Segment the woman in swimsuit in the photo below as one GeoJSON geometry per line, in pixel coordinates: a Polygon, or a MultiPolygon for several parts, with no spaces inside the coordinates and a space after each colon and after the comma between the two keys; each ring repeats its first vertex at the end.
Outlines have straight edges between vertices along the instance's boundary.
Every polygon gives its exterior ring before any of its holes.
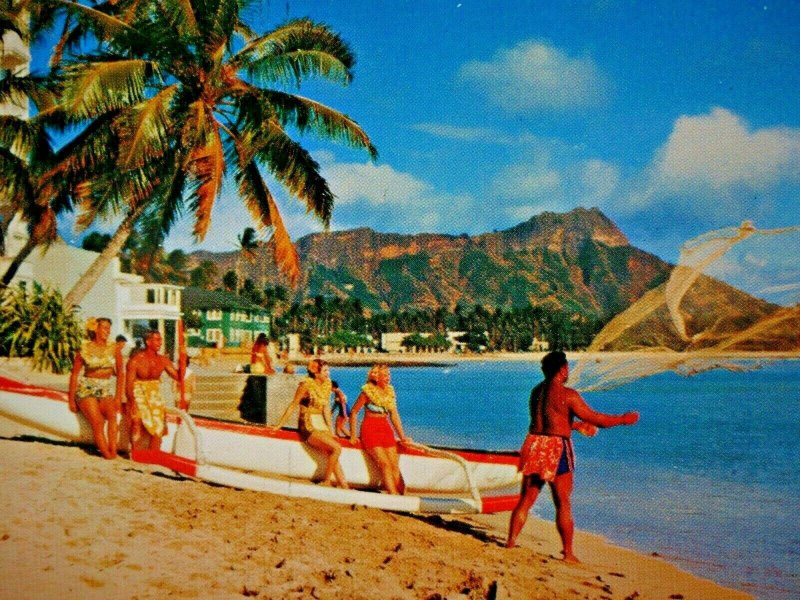
{"type": "Polygon", "coordinates": [[[367,382],[364,386],[350,414],[350,422],[351,442],[356,443],[357,420],[359,412],[363,406],[365,416],[360,433],[361,442],[366,452],[377,465],[381,473],[383,485],[390,494],[405,494],[405,485],[399,467],[399,461],[395,431],[403,443],[410,443],[412,439],[405,437],[400,417],[396,407],[396,398],[394,388],[390,383],[391,375],[387,365],[375,365],[368,373],[367,382]]]}
{"type": "Polygon", "coordinates": [[[275,426],[268,428],[272,430],[279,430],[295,409],[299,407],[299,433],[306,443],[328,455],[328,462],[323,482],[327,484],[335,484],[344,489],[348,488],[339,460],[342,448],[332,433],[330,399],[332,388],[329,369],[327,363],[320,359],[312,359],[308,366],[308,377],[301,381],[293,399],[275,426]]]}
{"type": "Polygon", "coordinates": [[[87,327],[89,339],[84,341],[75,357],[69,385],[68,401],[70,410],[74,413],[81,412],[89,422],[96,446],[104,458],[111,459],[117,456],[118,425],[117,420],[123,391],[122,356],[117,344],[109,339],[111,328],[111,321],[106,318],[91,319],[87,327]]]}

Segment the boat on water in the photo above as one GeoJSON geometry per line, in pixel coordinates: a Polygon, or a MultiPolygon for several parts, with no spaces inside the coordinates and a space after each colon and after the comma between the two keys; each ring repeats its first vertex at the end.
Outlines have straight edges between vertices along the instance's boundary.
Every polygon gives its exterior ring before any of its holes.
{"type": "MultiPolygon", "coordinates": [[[[441,514],[489,513],[511,510],[517,502],[520,476],[517,470],[518,453],[399,445],[400,466],[406,485],[406,494],[402,496],[376,492],[380,481],[379,472],[358,446],[341,438],[343,449],[340,460],[346,478],[353,489],[347,490],[313,484],[323,475],[326,458],[302,442],[296,430],[275,431],[259,426],[190,415],[179,409],[171,409],[167,420],[168,430],[158,451],[136,449],[131,454],[132,460],[158,465],[190,477],[227,486],[338,503],[360,505],[396,511],[441,514]]],[[[32,436],[61,441],[92,443],[91,429],[84,418],[69,411],[64,392],[29,385],[0,376],[0,437],[32,436]]]]}

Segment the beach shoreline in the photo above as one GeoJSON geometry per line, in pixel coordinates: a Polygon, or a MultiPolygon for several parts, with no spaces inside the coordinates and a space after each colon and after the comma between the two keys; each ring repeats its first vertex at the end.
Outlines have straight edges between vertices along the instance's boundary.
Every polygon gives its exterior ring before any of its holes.
{"type": "Polygon", "coordinates": [[[585,564],[574,566],[558,561],[559,544],[553,523],[531,517],[516,549],[502,548],[508,514],[468,517],[413,516],[214,486],[180,477],[160,468],[120,459],[108,462],[77,445],[0,439],[0,498],[8,514],[0,532],[0,563],[6,576],[0,580],[0,598],[149,598],[169,595],[182,598],[254,596],[269,598],[485,598],[492,594],[498,598],[634,598],[737,599],[751,596],[682,571],[664,560],[612,545],[599,536],[577,531],[576,550],[585,564]]]}

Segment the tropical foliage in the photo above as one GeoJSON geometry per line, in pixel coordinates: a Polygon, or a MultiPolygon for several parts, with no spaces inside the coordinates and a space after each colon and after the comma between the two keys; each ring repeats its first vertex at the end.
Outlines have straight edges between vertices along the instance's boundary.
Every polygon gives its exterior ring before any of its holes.
{"type": "Polygon", "coordinates": [[[47,370],[57,373],[64,373],[71,368],[74,354],[79,347],[84,333],[73,310],[65,307],[60,292],[36,286],[29,292],[22,286],[4,288],[0,293],[0,355],[12,357],[28,357],[32,359],[33,367],[38,370],[47,370]]]}
{"type": "Polygon", "coordinates": [[[363,348],[371,348],[376,345],[373,339],[364,334],[345,330],[339,330],[329,335],[323,336],[318,336],[315,341],[316,345],[320,347],[327,347],[330,349],[337,350],[363,348]]]}
{"type": "Polygon", "coordinates": [[[427,352],[439,352],[449,350],[452,344],[445,334],[439,333],[426,335],[416,332],[404,338],[401,344],[404,348],[427,352]]]}
{"type": "MultiPolygon", "coordinates": [[[[64,300],[69,306],[78,303],[142,219],[148,222],[147,230],[162,238],[184,213],[192,213],[196,240],[203,240],[210,226],[212,211],[226,177],[231,176],[259,231],[270,235],[276,263],[294,282],[299,274],[299,260],[263,171],[305,205],[325,226],[329,225],[335,198],[311,154],[294,138],[311,133],[377,154],[368,136],[353,119],[319,102],[293,92],[308,80],[319,77],[345,86],[352,80],[355,57],[345,42],[326,25],[303,19],[290,21],[269,32],[257,35],[242,18],[252,0],[120,0],[96,4],[42,0],[34,4],[34,21],[43,28],[54,23],[58,11],[67,11],[63,35],[53,52],[51,81],[58,81],[57,103],[50,112],[79,133],[49,160],[28,160],[26,166],[36,165],[32,177],[3,178],[19,188],[41,189],[43,193],[29,193],[31,206],[46,207],[37,197],[58,198],[65,207],[72,201],[79,209],[78,226],[87,227],[100,218],[123,219],[95,264],[64,300]],[[69,191],[66,199],[54,193],[64,189],[69,191]]],[[[6,151],[15,132],[9,123],[2,123],[0,137],[6,151]]],[[[31,227],[54,224],[52,213],[46,219],[30,214],[31,227]]]]}
{"type": "MultiPolygon", "coordinates": [[[[410,332],[405,345],[423,350],[446,350],[450,345],[445,332],[464,332],[458,341],[465,343],[470,351],[524,351],[530,348],[534,339],[546,341],[551,348],[572,350],[586,347],[603,324],[599,319],[576,313],[530,306],[517,308],[499,307],[492,309],[479,305],[467,306],[459,304],[451,311],[440,309],[388,311],[368,314],[358,300],[319,296],[307,301],[289,303],[286,288],[266,288],[264,305],[273,311],[273,338],[292,332],[301,334],[301,343],[309,350],[315,345],[337,346],[335,343],[319,344],[318,340],[335,340],[340,335],[358,334],[377,341],[384,332],[410,332]]],[[[348,344],[347,347],[354,347],[360,344],[348,344]]]]}

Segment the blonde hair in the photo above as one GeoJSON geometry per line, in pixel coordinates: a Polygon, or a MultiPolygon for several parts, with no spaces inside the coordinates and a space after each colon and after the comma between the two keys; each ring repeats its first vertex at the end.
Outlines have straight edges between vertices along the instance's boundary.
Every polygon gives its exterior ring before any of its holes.
{"type": "Polygon", "coordinates": [[[388,373],[389,369],[388,364],[380,363],[375,365],[368,371],[367,376],[367,382],[373,383],[373,384],[377,383],[377,379],[380,373],[388,373]]]}

